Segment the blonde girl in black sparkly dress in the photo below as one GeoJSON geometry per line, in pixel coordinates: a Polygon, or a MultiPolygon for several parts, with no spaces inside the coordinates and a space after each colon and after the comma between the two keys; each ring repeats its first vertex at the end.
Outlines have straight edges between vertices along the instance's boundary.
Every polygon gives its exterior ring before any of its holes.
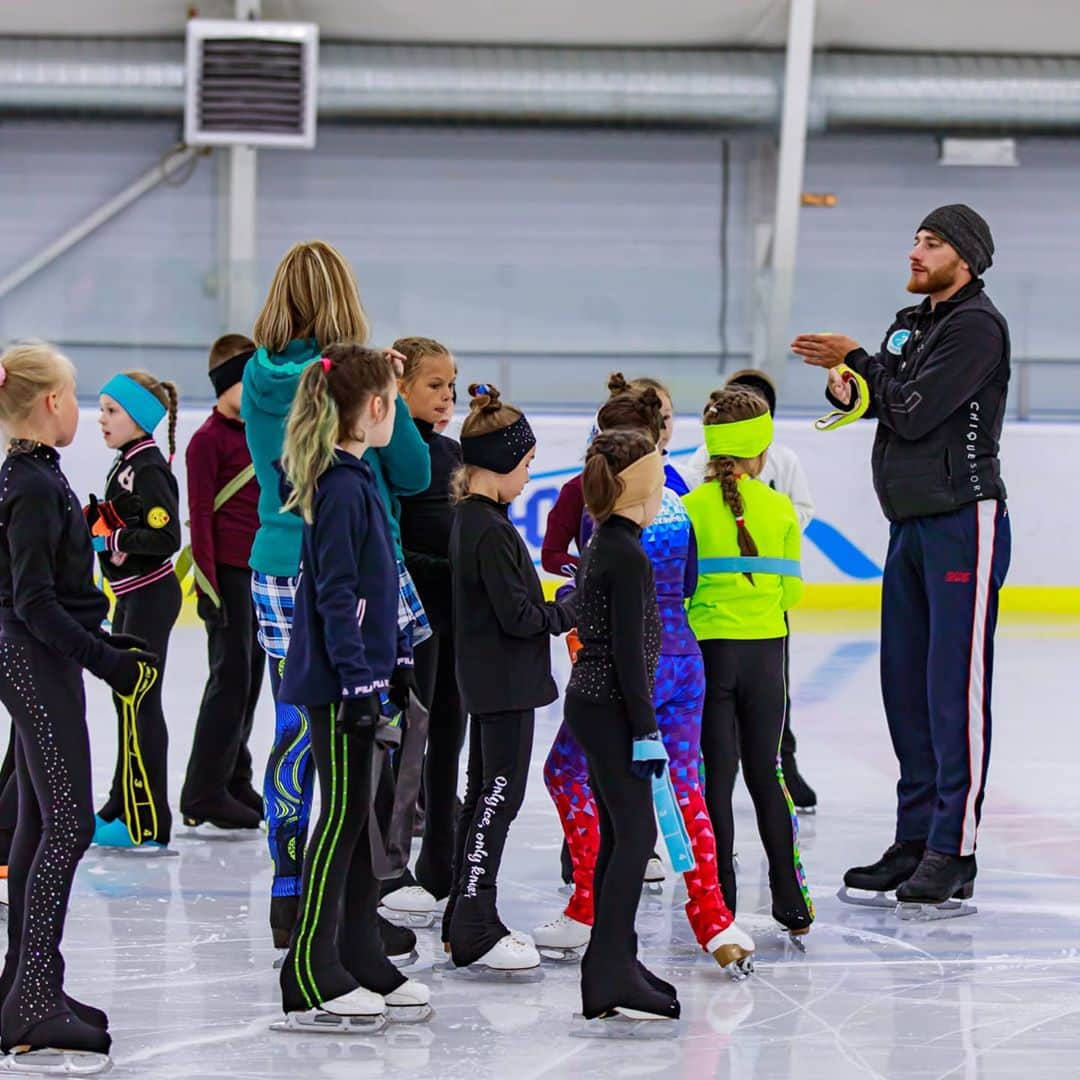
{"type": "Polygon", "coordinates": [[[93,583],[93,549],[81,507],[62,472],[57,448],[72,443],[79,418],[73,368],[68,360],[45,345],[16,345],[0,356],[0,422],[9,441],[0,474],[0,699],[13,719],[19,806],[9,866],[8,948],[0,986],[0,1045],[16,1055],[16,1071],[92,1073],[108,1069],[110,1041],[105,1013],[67,997],[63,989],[64,962],[59,948],[75,869],[94,832],[89,741],[86,724],[83,668],[107,682],[116,693],[131,698],[157,678],[156,659],[135,639],[107,635],[100,629],[109,604],[93,583]]]}

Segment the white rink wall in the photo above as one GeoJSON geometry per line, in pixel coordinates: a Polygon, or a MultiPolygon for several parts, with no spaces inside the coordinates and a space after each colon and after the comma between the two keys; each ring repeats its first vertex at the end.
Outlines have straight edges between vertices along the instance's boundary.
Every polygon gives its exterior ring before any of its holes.
{"type": "MultiPolygon", "coordinates": [[[[872,583],[884,556],[889,531],[873,494],[869,462],[873,423],[858,424],[825,435],[814,430],[810,419],[777,421],[777,438],[799,453],[809,477],[816,504],[816,521],[804,543],[804,571],[807,582],[825,584],[872,583]]],[[[1003,469],[1008,489],[1013,532],[1013,557],[1009,585],[1080,587],[1080,547],[1069,542],[1080,527],[1072,467],[1080,460],[1080,425],[1019,422],[1007,425],[1003,438],[1003,469]]],[[[531,485],[514,507],[513,515],[536,558],[548,513],[563,482],[579,468],[592,420],[586,415],[540,414],[530,417],[539,440],[531,485]]],[[[76,442],[63,453],[63,466],[73,486],[84,502],[91,491],[100,494],[113,457],[100,438],[96,409],[83,409],[76,442]]],[[[182,409],[179,421],[176,471],[181,490],[182,518],[186,519],[184,450],[190,437],[207,415],[206,410],[182,409]]],[[[698,422],[685,416],[677,421],[671,459],[677,467],[697,445],[698,422]]],[[[159,445],[164,446],[164,424],[158,431],[159,445]]]]}

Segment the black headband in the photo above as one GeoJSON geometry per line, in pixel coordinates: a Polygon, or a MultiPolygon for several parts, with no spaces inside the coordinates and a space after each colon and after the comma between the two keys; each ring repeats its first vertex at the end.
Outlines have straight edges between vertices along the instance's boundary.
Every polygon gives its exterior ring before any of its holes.
{"type": "Polygon", "coordinates": [[[536,439],[527,418],[523,415],[510,426],[495,431],[470,437],[463,434],[460,440],[464,464],[487,469],[498,474],[510,474],[536,444],[536,439]]]}
{"type": "Polygon", "coordinates": [[[244,370],[248,361],[254,354],[254,350],[247,350],[232,357],[209,371],[209,377],[214,389],[216,396],[220,397],[224,393],[242,380],[244,370]]]}

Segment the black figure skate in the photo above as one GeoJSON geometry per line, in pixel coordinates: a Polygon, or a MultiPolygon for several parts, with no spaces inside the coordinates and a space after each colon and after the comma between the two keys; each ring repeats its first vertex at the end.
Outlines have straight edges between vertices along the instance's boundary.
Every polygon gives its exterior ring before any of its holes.
{"type": "Polygon", "coordinates": [[[927,849],[918,867],[911,877],[897,888],[897,914],[902,919],[912,921],[927,921],[966,916],[977,913],[975,905],[966,903],[973,895],[977,867],[975,856],[954,856],[927,849]]]}
{"type": "Polygon", "coordinates": [[[887,895],[913,875],[918,868],[925,849],[924,841],[893,842],[877,862],[866,866],[853,867],[845,873],[842,886],[837,895],[841,901],[858,906],[894,909],[897,900],[887,895]]]}

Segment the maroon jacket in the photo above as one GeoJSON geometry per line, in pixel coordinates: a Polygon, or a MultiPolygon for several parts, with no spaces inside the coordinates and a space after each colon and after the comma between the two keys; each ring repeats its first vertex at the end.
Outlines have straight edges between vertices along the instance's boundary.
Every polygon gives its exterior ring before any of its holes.
{"type": "Polygon", "coordinates": [[[586,512],[582,487],[582,474],[578,473],[564,484],[548,516],[541,552],[541,564],[546,571],[565,577],[572,577],[576,571],[583,548],[582,525],[586,512]],[[570,551],[571,543],[578,547],[577,556],[570,551]]]}
{"type": "Polygon", "coordinates": [[[259,526],[257,507],[259,488],[254,478],[214,513],[213,504],[217,493],[233,478],[251,463],[243,422],[224,417],[216,408],[193,436],[186,450],[188,484],[189,530],[193,559],[215,590],[219,592],[216,571],[217,565],[247,568],[254,536],[259,526]]]}

